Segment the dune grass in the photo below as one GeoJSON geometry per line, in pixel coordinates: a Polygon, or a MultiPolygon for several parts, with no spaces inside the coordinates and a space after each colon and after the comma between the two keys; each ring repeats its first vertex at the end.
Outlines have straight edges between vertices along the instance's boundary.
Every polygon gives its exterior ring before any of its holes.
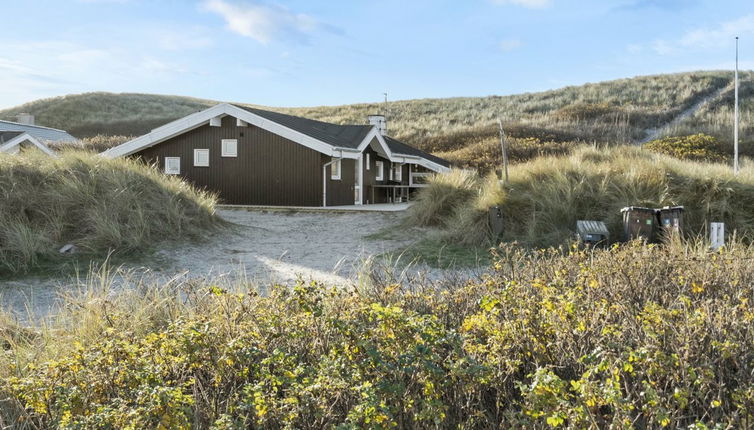
{"type": "Polygon", "coordinates": [[[60,255],[58,251],[63,245],[72,244],[78,248],[77,255],[106,257],[109,252],[125,255],[150,249],[161,241],[200,237],[220,222],[214,214],[215,196],[197,190],[177,178],[165,176],[155,169],[136,161],[126,159],[108,160],[87,152],[66,151],[57,159],[32,151],[19,156],[0,154],[0,261],[0,274],[8,275],[29,271],[48,264],[54,265],[72,258],[60,255]]]}
{"type": "Polygon", "coordinates": [[[298,428],[305,429],[338,428],[748,428],[754,423],[754,333],[752,248],[737,242],[714,254],[702,244],[645,247],[636,243],[605,250],[529,251],[514,246],[496,249],[492,271],[483,280],[437,285],[424,281],[380,282],[391,277],[371,276],[353,288],[333,288],[313,282],[271,289],[261,297],[252,285],[198,280],[157,285],[106,269],[92,275],[78,293],[68,294],[62,312],[42,326],[19,327],[9,315],[0,315],[0,339],[6,352],[0,355],[0,427],[21,429],[84,428],[298,428]],[[125,285],[111,286],[116,276],[125,278],[125,285]]]}
{"type": "Polygon", "coordinates": [[[582,147],[569,156],[545,157],[511,167],[509,185],[501,185],[495,177],[474,181],[468,172],[456,171],[446,175],[438,175],[423,192],[428,198],[420,196],[410,210],[409,218],[415,225],[439,224],[445,227],[448,241],[478,245],[490,241],[487,223],[487,208],[493,205],[502,205],[505,222],[504,241],[516,241],[529,246],[555,246],[566,243],[573,237],[576,221],[580,219],[604,220],[608,226],[613,240],[622,240],[621,208],[627,206],[661,207],[671,205],[685,205],[685,231],[688,237],[705,234],[707,223],[714,221],[726,222],[727,232],[750,236],[754,230],[754,169],[747,165],[739,175],[734,176],[729,166],[711,163],[684,161],[632,147],[601,149],[582,147]],[[434,195],[439,192],[458,195],[451,208],[439,207],[434,195]],[[477,185],[475,191],[465,187],[450,191],[445,190],[458,177],[477,185]]]}
{"type": "MultiPolygon", "coordinates": [[[[634,142],[644,137],[646,129],[660,126],[706,96],[731,84],[733,73],[722,71],[701,71],[685,73],[647,76],[567,87],[549,91],[502,96],[392,101],[386,106],[380,103],[364,103],[350,105],[268,109],[335,123],[365,124],[368,114],[387,113],[390,134],[424,150],[447,157],[458,166],[486,170],[495,165],[499,160],[497,119],[501,118],[511,140],[512,162],[526,161],[536,156],[569,153],[577,143],[618,144],[634,142]]],[[[0,118],[13,120],[18,113],[29,112],[36,115],[39,124],[66,129],[78,137],[93,137],[99,135],[141,135],[160,125],[205,108],[218,102],[184,97],[137,94],[90,93],[36,101],[0,112],[0,118]]],[[[728,102],[730,94],[726,93],[721,102],[709,107],[714,113],[701,113],[682,123],[673,135],[704,133],[713,135],[725,143],[730,143],[728,102]]],[[[751,73],[742,72],[744,130],[748,130],[752,109],[747,90],[752,85],[751,73]]]]}

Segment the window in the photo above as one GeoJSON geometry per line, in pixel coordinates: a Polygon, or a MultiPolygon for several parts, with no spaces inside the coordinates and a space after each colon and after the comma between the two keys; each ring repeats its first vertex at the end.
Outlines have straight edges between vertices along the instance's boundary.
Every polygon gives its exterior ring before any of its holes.
{"type": "Polygon", "coordinates": [[[330,167],[331,167],[331,179],[334,180],[340,180],[341,178],[341,159],[334,159],[333,157],[333,161],[330,167]]]}
{"type": "Polygon", "coordinates": [[[222,139],[221,144],[221,157],[237,157],[237,139],[222,139]]]}
{"type": "Polygon", "coordinates": [[[194,167],[209,167],[209,149],[194,149],[194,167]]]}
{"type": "Polygon", "coordinates": [[[393,179],[394,171],[392,162],[391,161],[388,167],[389,167],[389,180],[392,181],[393,181],[393,179]]]}
{"type": "Polygon", "coordinates": [[[370,155],[368,152],[366,155],[366,169],[367,171],[370,170],[370,155]]]}
{"type": "Polygon", "coordinates": [[[180,157],[165,157],[165,174],[177,175],[180,174],[180,157]]]}
{"type": "Polygon", "coordinates": [[[384,180],[384,163],[381,161],[376,161],[377,174],[376,175],[376,180],[380,181],[384,180]]]}
{"type": "Polygon", "coordinates": [[[393,175],[392,175],[395,181],[402,181],[402,168],[403,164],[396,163],[392,165],[394,171],[393,175]]]}

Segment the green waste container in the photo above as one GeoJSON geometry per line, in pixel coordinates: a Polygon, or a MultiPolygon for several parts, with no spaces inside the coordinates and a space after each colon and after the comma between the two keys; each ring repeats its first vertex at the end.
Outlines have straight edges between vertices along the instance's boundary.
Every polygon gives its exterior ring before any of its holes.
{"type": "Polygon", "coordinates": [[[655,209],[643,207],[631,206],[620,209],[623,215],[624,235],[625,240],[641,239],[650,242],[654,242],[656,234],[657,212],[655,209]]]}

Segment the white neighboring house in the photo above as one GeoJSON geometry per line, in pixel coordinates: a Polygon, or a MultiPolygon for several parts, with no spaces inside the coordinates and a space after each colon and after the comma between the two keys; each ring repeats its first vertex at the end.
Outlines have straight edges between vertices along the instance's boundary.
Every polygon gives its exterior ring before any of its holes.
{"type": "Polygon", "coordinates": [[[79,141],[75,137],[62,130],[35,125],[33,115],[23,114],[19,116],[19,122],[4,121],[0,119],[0,152],[15,154],[19,152],[22,148],[32,146],[51,156],[56,157],[56,153],[47,144],[64,143],[71,143],[79,141]]]}

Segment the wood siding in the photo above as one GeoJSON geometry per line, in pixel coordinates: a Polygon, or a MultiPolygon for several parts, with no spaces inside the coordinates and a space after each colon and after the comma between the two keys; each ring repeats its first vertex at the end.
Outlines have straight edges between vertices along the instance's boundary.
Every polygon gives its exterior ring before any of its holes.
{"type": "MultiPolygon", "coordinates": [[[[222,127],[202,126],[134,154],[149,162],[156,162],[160,170],[164,169],[165,157],[180,157],[180,176],[197,186],[218,193],[221,203],[251,205],[322,206],[322,168],[331,158],[311,149],[255,126],[237,127],[235,118],[227,116],[222,119],[222,127]],[[238,139],[238,157],[221,157],[221,139],[238,139]],[[209,149],[209,167],[194,167],[194,149],[209,149]]],[[[327,169],[328,187],[328,205],[353,204],[355,168],[355,160],[342,160],[341,181],[330,180],[330,168],[327,169]]]]}

